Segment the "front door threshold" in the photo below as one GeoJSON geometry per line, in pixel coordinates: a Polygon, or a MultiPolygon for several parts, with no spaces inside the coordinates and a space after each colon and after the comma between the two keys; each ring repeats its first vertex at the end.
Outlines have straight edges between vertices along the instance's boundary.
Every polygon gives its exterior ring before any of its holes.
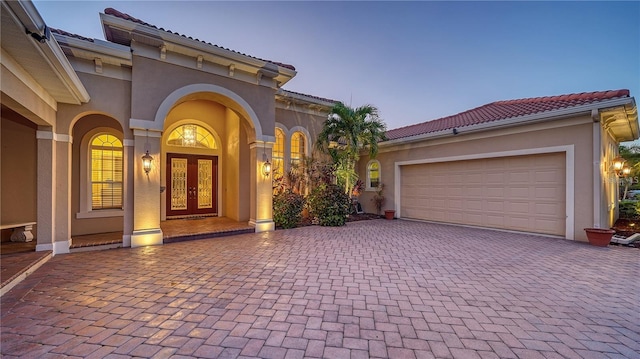
{"type": "Polygon", "coordinates": [[[243,234],[250,233],[255,233],[255,227],[247,227],[247,228],[227,230],[223,231],[218,231],[203,233],[181,235],[169,236],[165,236],[163,239],[163,243],[173,243],[187,241],[203,239],[216,238],[243,234]]]}

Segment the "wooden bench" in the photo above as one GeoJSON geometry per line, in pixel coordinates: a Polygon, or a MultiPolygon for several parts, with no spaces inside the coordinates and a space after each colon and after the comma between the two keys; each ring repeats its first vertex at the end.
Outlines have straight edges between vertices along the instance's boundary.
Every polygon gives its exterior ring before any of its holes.
{"type": "Polygon", "coordinates": [[[10,239],[13,242],[29,242],[33,240],[33,235],[31,232],[36,222],[26,222],[22,223],[14,223],[4,224],[0,225],[0,230],[9,229],[13,229],[10,239]]]}

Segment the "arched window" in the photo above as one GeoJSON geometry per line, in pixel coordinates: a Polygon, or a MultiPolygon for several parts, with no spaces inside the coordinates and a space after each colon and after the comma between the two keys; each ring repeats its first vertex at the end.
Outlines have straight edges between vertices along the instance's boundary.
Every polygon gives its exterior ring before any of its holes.
{"type": "Polygon", "coordinates": [[[276,140],[275,145],[273,148],[272,154],[273,168],[274,177],[278,177],[284,175],[284,154],[285,136],[284,131],[276,127],[275,134],[276,140]]]}
{"type": "Polygon", "coordinates": [[[379,161],[375,160],[371,160],[367,165],[367,177],[366,190],[375,190],[380,184],[380,165],[379,161]]]}
{"type": "Polygon", "coordinates": [[[291,165],[298,165],[302,159],[305,153],[306,144],[306,140],[305,135],[301,132],[294,132],[291,138],[291,165]]]}
{"type": "Polygon", "coordinates": [[[184,124],[174,129],[169,135],[167,141],[167,145],[183,147],[187,147],[211,149],[217,149],[217,145],[213,134],[203,127],[195,124],[184,124]]]}
{"type": "Polygon", "coordinates": [[[123,147],[122,143],[118,138],[111,134],[105,133],[101,133],[93,137],[90,143],[91,163],[91,201],[93,210],[106,209],[122,209],[123,195],[123,147]]]}

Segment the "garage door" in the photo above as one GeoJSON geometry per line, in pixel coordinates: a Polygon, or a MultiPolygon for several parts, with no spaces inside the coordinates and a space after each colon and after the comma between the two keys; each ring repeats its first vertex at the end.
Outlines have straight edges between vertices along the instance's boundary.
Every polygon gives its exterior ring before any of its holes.
{"type": "Polygon", "coordinates": [[[560,153],[545,154],[411,165],[401,166],[401,217],[408,218],[496,228],[565,236],[565,153],[560,153]]]}

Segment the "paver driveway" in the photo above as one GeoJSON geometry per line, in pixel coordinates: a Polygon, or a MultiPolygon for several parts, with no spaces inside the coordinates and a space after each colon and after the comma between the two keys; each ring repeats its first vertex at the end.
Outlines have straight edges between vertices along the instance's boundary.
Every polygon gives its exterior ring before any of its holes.
{"type": "Polygon", "coordinates": [[[378,220],[352,223],[342,228],[312,227],[143,248],[110,250],[57,256],[2,298],[2,357],[16,356],[39,357],[67,355],[81,357],[234,357],[289,358],[304,357],[351,358],[383,357],[400,358],[426,357],[447,358],[603,358],[640,357],[640,321],[638,310],[640,267],[640,251],[629,248],[600,248],[558,239],[415,222],[378,220]]]}

